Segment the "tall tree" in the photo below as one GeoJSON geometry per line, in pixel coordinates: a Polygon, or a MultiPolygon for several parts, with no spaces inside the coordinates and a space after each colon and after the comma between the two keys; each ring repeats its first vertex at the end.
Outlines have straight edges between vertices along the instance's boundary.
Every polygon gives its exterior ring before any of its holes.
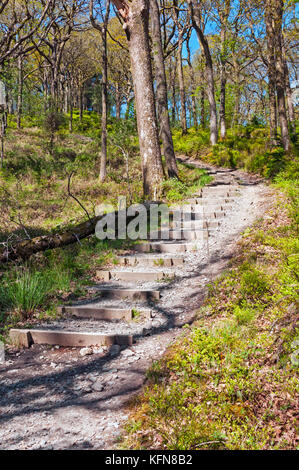
{"type": "Polygon", "coordinates": [[[284,0],[272,0],[272,6],[271,11],[273,19],[273,24],[276,52],[276,74],[277,80],[276,84],[277,90],[277,101],[278,111],[281,133],[282,144],[285,151],[289,151],[290,147],[290,140],[286,110],[285,93],[285,67],[283,55],[283,48],[282,25],[284,6],[284,0]]]}
{"type": "Polygon", "coordinates": [[[105,13],[102,8],[100,9],[102,20],[101,24],[96,21],[94,17],[94,1],[90,0],[90,15],[92,26],[101,32],[102,46],[102,113],[102,117],[101,122],[102,126],[101,137],[101,156],[100,179],[101,183],[105,181],[107,173],[106,167],[107,161],[107,109],[108,93],[107,89],[108,73],[107,45],[107,32],[110,10],[110,0],[106,0],[105,13]]]}
{"type": "Polygon", "coordinates": [[[228,48],[227,45],[228,21],[231,5],[231,0],[224,0],[226,1],[217,2],[217,6],[220,22],[220,105],[219,109],[220,129],[220,133],[221,139],[226,139],[226,91],[227,73],[226,69],[228,48]]]}
{"type": "Polygon", "coordinates": [[[160,194],[163,177],[163,170],[159,140],[157,121],[155,107],[155,102],[149,40],[149,0],[133,0],[130,2],[126,0],[113,0],[120,16],[124,23],[124,28],[126,32],[129,46],[132,73],[135,92],[138,131],[140,150],[142,161],[143,183],[144,193],[146,197],[156,200],[160,194]]]}
{"type": "Polygon", "coordinates": [[[196,106],[195,89],[196,91],[195,75],[193,66],[191,58],[191,53],[189,41],[190,41],[191,34],[189,34],[189,36],[186,42],[187,54],[187,61],[190,73],[190,83],[192,88],[191,93],[191,103],[193,119],[193,124],[196,130],[198,128],[197,111],[196,106]]]}
{"type": "Polygon", "coordinates": [[[180,16],[181,10],[177,0],[173,0],[174,8],[174,17],[175,21],[178,31],[178,36],[177,59],[178,75],[180,98],[180,109],[181,121],[182,133],[185,134],[187,133],[187,123],[186,102],[185,85],[184,80],[183,61],[182,52],[183,50],[184,36],[187,30],[188,25],[189,21],[189,16],[185,17],[182,22],[180,16]]]}
{"type": "Polygon", "coordinates": [[[157,0],[150,0],[151,16],[152,38],[153,45],[154,59],[155,68],[157,108],[158,115],[160,126],[160,132],[168,175],[170,177],[178,177],[178,170],[174,150],[168,110],[168,98],[167,85],[164,60],[160,24],[160,14],[157,0]]]}
{"type": "Polygon", "coordinates": [[[207,86],[206,93],[208,98],[210,110],[210,139],[211,145],[215,145],[218,140],[218,133],[217,112],[215,94],[215,83],[214,78],[213,63],[209,45],[206,35],[204,33],[204,26],[202,20],[201,3],[197,0],[188,0],[192,21],[193,26],[197,34],[199,42],[201,45],[204,53],[205,59],[206,74],[207,86]]]}
{"type": "Polygon", "coordinates": [[[267,0],[265,8],[266,37],[267,43],[267,57],[268,79],[269,108],[269,114],[270,136],[271,144],[276,146],[277,142],[277,113],[276,90],[276,70],[275,37],[275,30],[273,22],[273,9],[272,0],[267,0]]]}

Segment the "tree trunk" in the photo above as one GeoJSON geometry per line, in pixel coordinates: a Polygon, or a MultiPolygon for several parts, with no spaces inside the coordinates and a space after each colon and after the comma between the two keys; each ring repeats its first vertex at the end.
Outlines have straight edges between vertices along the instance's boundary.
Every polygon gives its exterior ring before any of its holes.
{"type": "Polygon", "coordinates": [[[108,73],[107,50],[107,29],[104,25],[102,35],[102,101],[101,134],[101,158],[100,177],[100,182],[104,182],[106,178],[107,174],[106,163],[107,165],[107,77],[108,73]]]}
{"type": "Polygon", "coordinates": [[[121,115],[121,96],[120,91],[119,84],[117,81],[115,89],[115,95],[116,113],[116,119],[119,120],[121,115]]]}
{"type": "Polygon", "coordinates": [[[189,44],[189,38],[186,43],[188,55],[187,59],[189,68],[190,69],[191,85],[192,90],[191,93],[191,104],[190,121],[191,123],[191,116],[193,116],[193,125],[197,131],[198,126],[197,115],[196,103],[195,94],[196,87],[194,71],[191,58],[191,54],[189,44]]]}
{"type": "Polygon", "coordinates": [[[131,98],[127,99],[127,103],[126,107],[125,118],[126,120],[130,118],[131,105],[134,99],[134,97],[129,97],[131,98]]]}
{"type": "Polygon", "coordinates": [[[149,17],[149,0],[134,0],[127,4],[125,0],[113,0],[125,22],[125,30],[128,38],[133,80],[134,85],[140,150],[142,162],[143,182],[144,195],[148,198],[156,200],[160,196],[163,177],[163,171],[159,141],[157,121],[156,115],[150,52],[148,23],[149,17]]]}
{"type": "Polygon", "coordinates": [[[79,88],[79,97],[78,95],[79,103],[79,109],[80,123],[84,122],[83,121],[83,86],[82,84],[79,88]]]}
{"type": "Polygon", "coordinates": [[[290,151],[290,139],[287,118],[285,100],[285,80],[284,65],[282,49],[282,25],[283,7],[284,3],[283,0],[274,0],[274,5],[273,12],[275,33],[276,45],[276,74],[277,80],[276,84],[277,88],[277,95],[278,111],[281,133],[283,147],[285,151],[290,151]]]}
{"type": "Polygon", "coordinates": [[[69,130],[72,134],[73,130],[73,85],[72,80],[69,85],[69,107],[70,111],[69,126],[69,130]]]}
{"type": "Polygon", "coordinates": [[[287,61],[286,52],[284,43],[283,39],[282,45],[282,49],[284,65],[285,91],[286,89],[287,107],[289,120],[291,132],[295,135],[295,114],[293,101],[292,96],[292,91],[290,85],[289,73],[287,61]]]}
{"type": "Polygon", "coordinates": [[[221,42],[220,63],[220,107],[219,111],[220,123],[220,136],[223,141],[226,137],[226,88],[227,76],[226,72],[227,52],[227,47],[226,43],[227,35],[227,27],[228,19],[230,11],[230,6],[231,0],[225,0],[224,5],[224,11],[221,7],[219,10],[219,14],[221,22],[221,27],[220,38],[221,42]]]}
{"type": "Polygon", "coordinates": [[[67,114],[69,109],[69,89],[68,91],[69,86],[68,83],[65,83],[65,86],[61,89],[63,89],[64,105],[64,110],[63,110],[65,114],[67,114]]]}
{"type": "Polygon", "coordinates": [[[206,126],[205,117],[205,91],[203,86],[201,89],[201,126],[204,130],[206,126]]]}
{"type": "Polygon", "coordinates": [[[199,6],[193,6],[191,1],[189,0],[189,4],[191,8],[192,22],[205,56],[205,62],[206,74],[207,86],[206,91],[209,103],[210,111],[210,141],[211,145],[215,145],[218,140],[217,108],[216,107],[214,78],[213,67],[212,59],[208,42],[201,28],[199,9],[199,6]]]}
{"type": "Polygon", "coordinates": [[[21,54],[18,59],[18,86],[17,107],[17,129],[21,129],[22,106],[23,102],[23,58],[21,54]]]}
{"type": "Polygon", "coordinates": [[[175,81],[176,75],[176,64],[175,62],[173,69],[173,73],[171,73],[171,92],[172,98],[171,107],[172,125],[175,125],[176,119],[176,79],[175,81]]]}
{"type": "Polygon", "coordinates": [[[177,52],[178,70],[179,89],[180,93],[180,114],[181,120],[182,134],[187,134],[186,108],[186,100],[185,93],[184,76],[183,72],[182,55],[182,41],[180,38],[177,52]]]}
{"type": "Polygon", "coordinates": [[[276,93],[276,80],[275,57],[275,41],[273,25],[271,0],[268,0],[266,6],[266,25],[267,47],[267,52],[268,84],[269,106],[269,116],[270,138],[271,145],[273,146],[277,145],[277,116],[276,93]]]}
{"type": "Polygon", "coordinates": [[[222,66],[221,65],[220,76],[220,106],[219,110],[220,124],[220,136],[223,141],[226,137],[226,78],[225,73],[222,66]]]}
{"type": "Polygon", "coordinates": [[[160,14],[157,0],[151,0],[152,35],[155,69],[157,91],[156,93],[158,117],[160,125],[160,133],[162,141],[167,170],[169,177],[178,177],[178,171],[170,126],[168,110],[168,98],[166,77],[162,44],[160,24],[160,14]]]}

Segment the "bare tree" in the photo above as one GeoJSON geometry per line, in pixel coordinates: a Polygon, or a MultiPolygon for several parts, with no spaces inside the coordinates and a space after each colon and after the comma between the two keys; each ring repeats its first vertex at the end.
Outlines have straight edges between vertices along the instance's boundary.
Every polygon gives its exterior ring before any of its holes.
{"type": "Polygon", "coordinates": [[[196,32],[204,53],[205,59],[206,71],[207,89],[206,91],[209,103],[210,109],[210,139],[211,145],[215,145],[218,140],[218,133],[217,114],[215,94],[215,83],[214,78],[213,63],[209,45],[208,41],[204,33],[204,27],[202,19],[201,5],[198,0],[188,0],[189,7],[191,13],[192,23],[196,32]]]}
{"type": "Polygon", "coordinates": [[[1,20],[0,39],[0,67],[10,58],[25,54],[33,49],[32,44],[28,41],[33,35],[42,29],[43,35],[47,33],[49,25],[48,20],[43,28],[40,27],[47,16],[54,3],[53,0],[42,0],[38,2],[30,2],[23,0],[16,2],[12,0],[5,0],[0,2],[0,16],[1,20]]]}
{"type": "Polygon", "coordinates": [[[105,9],[104,13],[102,6],[100,9],[100,14],[102,18],[101,24],[96,21],[94,17],[94,1],[90,0],[90,16],[91,22],[94,28],[100,31],[102,42],[102,110],[102,114],[101,149],[101,158],[100,179],[101,183],[105,181],[107,173],[106,167],[107,159],[107,105],[108,95],[107,91],[108,71],[107,46],[107,32],[110,10],[110,0],[106,0],[105,9]]]}
{"type": "Polygon", "coordinates": [[[178,30],[178,44],[176,57],[177,57],[178,74],[180,97],[180,107],[181,121],[182,133],[185,134],[187,133],[187,126],[186,103],[186,99],[184,77],[183,64],[183,60],[182,53],[185,33],[188,32],[189,18],[189,13],[181,18],[180,16],[182,12],[177,0],[173,0],[174,20],[178,30]]]}

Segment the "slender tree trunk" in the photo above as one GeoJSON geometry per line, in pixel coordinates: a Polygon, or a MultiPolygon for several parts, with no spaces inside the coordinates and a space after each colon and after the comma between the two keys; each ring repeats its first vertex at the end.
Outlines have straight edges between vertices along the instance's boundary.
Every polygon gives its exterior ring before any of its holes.
{"type": "Polygon", "coordinates": [[[176,75],[176,64],[175,62],[173,69],[173,73],[171,73],[171,92],[172,98],[171,107],[172,125],[175,125],[176,119],[176,79],[175,81],[176,75]]]}
{"type": "Polygon", "coordinates": [[[106,167],[107,163],[107,77],[108,73],[107,50],[107,29],[104,25],[102,35],[102,113],[101,124],[102,128],[101,133],[101,157],[100,178],[100,182],[104,182],[107,175],[107,171],[106,167]]]}
{"type": "Polygon", "coordinates": [[[197,111],[196,106],[196,102],[195,93],[196,87],[194,71],[191,58],[191,54],[189,44],[189,39],[186,43],[187,47],[188,57],[187,56],[188,65],[190,70],[191,84],[192,91],[191,92],[191,103],[190,122],[191,120],[191,114],[193,117],[193,124],[196,130],[198,128],[197,111]]]}
{"type": "Polygon", "coordinates": [[[121,97],[119,84],[117,81],[115,89],[115,95],[116,113],[116,119],[120,120],[121,110],[121,97]]]}
{"type": "Polygon", "coordinates": [[[278,111],[281,133],[283,147],[285,151],[290,151],[290,139],[287,119],[285,99],[285,74],[283,57],[282,46],[282,20],[284,3],[283,0],[274,0],[274,6],[273,10],[276,46],[276,74],[277,80],[276,84],[277,88],[277,95],[278,111]]]}
{"type": "Polygon", "coordinates": [[[23,102],[23,58],[21,54],[18,59],[18,86],[17,107],[17,129],[21,129],[22,106],[23,102]]]}
{"type": "Polygon", "coordinates": [[[126,120],[129,119],[130,115],[131,107],[131,105],[134,99],[133,97],[129,97],[131,98],[127,99],[126,110],[125,114],[125,118],[126,120]]]}
{"type": "Polygon", "coordinates": [[[284,66],[285,88],[287,101],[286,100],[289,119],[290,127],[293,134],[295,134],[295,115],[294,106],[292,98],[292,91],[290,86],[289,71],[287,61],[286,52],[284,43],[283,39],[282,45],[282,49],[284,65],[284,66]]]}
{"type": "Polygon", "coordinates": [[[69,126],[69,131],[72,132],[73,132],[73,85],[72,80],[69,85],[69,107],[70,111],[69,126]]]}
{"type": "Polygon", "coordinates": [[[178,171],[170,126],[168,110],[168,98],[166,77],[162,44],[159,8],[157,0],[151,0],[151,9],[152,31],[153,48],[156,78],[157,92],[156,91],[158,118],[160,125],[160,133],[162,141],[167,170],[169,177],[178,177],[178,171]]]}
{"type": "Polygon", "coordinates": [[[133,80],[135,92],[135,97],[140,150],[142,160],[143,182],[144,193],[146,197],[156,200],[160,195],[163,176],[163,171],[159,141],[157,121],[156,115],[150,52],[148,23],[149,19],[149,0],[134,0],[128,4],[125,0],[113,0],[125,22],[125,30],[128,38],[133,80]]]}
{"type": "Polygon", "coordinates": [[[220,35],[221,43],[220,66],[220,107],[219,111],[220,125],[220,136],[223,141],[226,137],[226,84],[227,80],[226,69],[226,51],[227,47],[226,44],[227,26],[227,22],[229,14],[230,6],[230,0],[226,0],[224,13],[220,13],[221,21],[221,31],[220,35]]]}
{"type": "Polygon", "coordinates": [[[79,102],[79,111],[80,123],[84,122],[83,121],[83,85],[80,85],[79,90],[78,98],[79,102]]]}
{"type": "Polygon", "coordinates": [[[186,109],[186,99],[185,92],[184,75],[183,71],[182,54],[182,41],[180,38],[177,52],[178,74],[179,85],[180,97],[180,116],[181,120],[182,134],[187,134],[187,130],[186,109]]]}
{"type": "Polygon", "coordinates": [[[206,126],[205,117],[205,91],[203,86],[201,89],[201,126],[204,130],[206,126]]]}
{"type": "Polygon", "coordinates": [[[208,42],[201,28],[200,15],[198,6],[193,6],[191,1],[189,0],[189,4],[191,9],[192,18],[192,22],[203,50],[205,58],[206,78],[207,82],[207,86],[206,91],[209,103],[210,111],[210,141],[211,145],[215,145],[218,140],[217,107],[216,109],[215,90],[213,67],[213,63],[208,42]]]}
{"type": "Polygon", "coordinates": [[[67,83],[65,83],[65,85],[63,89],[64,103],[64,113],[67,114],[69,109],[69,84],[67,83]]]}
{"type": "Polygon", "coordinates": [[[272,9],[271,4],[272,0],[267,0],[266,9],[266,25],[267,47],[268,86],[269,104],[269,117],[270,137],[270,141],[273,146],[277,145],[277,115],[276,92],[276,78],[275,55],[275,41],[273,25],[272,13],[272,9]]]}
{"type": "Polygon", "coordinates": [[[44,110],[45,114],[48,108],[48,93],[49,91],[48,86],[49,88],[48,79],[48,75],[46,69],[44,71],[43,82],[44,100],[44,110]]]}
{"type": "Polygon", "coordinates": [[[220,106],[219,110],[220,124],[220,135],[222,140],[226,139],[226,79],[225,72],[221,66],[220,75],[220,106]]]}

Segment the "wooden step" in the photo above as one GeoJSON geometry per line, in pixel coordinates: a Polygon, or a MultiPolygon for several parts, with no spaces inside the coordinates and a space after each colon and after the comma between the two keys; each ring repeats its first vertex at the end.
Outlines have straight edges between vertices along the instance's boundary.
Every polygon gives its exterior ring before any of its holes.
{"type": "MultiPolygon", "coordinates": [[[[169,253],[183,253],[189,251],[196,251],[201,248],[200,244],[202,240],[200,242],[196,240],[193,243],[186,241],[186,243],[166,242],[153,242],[149,243],[149,242],[142,243],[138,245],[135,245],[135,248],[138,247],[138,251],[146,253],[146,252],[169,253]]],[[[206,229],[203,233],[203,242],[208,236],[208,232],[206,229]]]]}
{"type": "Polygon", "coordinates": [[[155,267],[169,267],[183,265],[184,261],[183,257],[171,257],[166,258],[155,256],[150,257],[140,256],[141,257],[135,256],[127,256],[121,257],[121,255],[118,259],[120,265],[127,266],[137,266],[139,265],[155,267]]]}
{"type": "Polygon", "coordinates": [[[163,253],[180,253],[185,252],[188,250],[188,246],[186,244],[182,243],[169,243],[157,242],[155,243],[145,242],[134,246],[134,250],[139,252],[146,253],[152,252],[163,253]]]}
{"type": "MultiPolygon", "coordinates": [[[[161,241],[161,242],[157,241],[157,242],[146,243],[135,246],[141,246],[141,251],[144,250],[148,250],[150,245],[150,249],[152,252],[163,253],[183,253],[189,251],[196,251],[201,248],[202,241],[197,241],[191,242],[187,241],[183,243],[175,242],[166,242],[161,241]]],[[[208,232],[206,229],[203,233],[204,241],[208,236],[208,232]]],[[[147,252],[149,251],[142,251],[147,252]]]]}
{"type": "Polygon", "coordinates": [[[201,230],[205,230],[208,228],[215,228],[219,227],[221,224],[220,220],[215,219],[213,220],[192,220],[179,222],[176,226],[174,224],[173,228],[176,229],[187,230],[185,229],[201,230]]]}
{"type": "Polygon", "coordinates": [[[63,315],[65,313],[79,318],[86,319],[100,320],[109,321],[121,320],[128,321],[132,320],[133,316],[133,310],[124,308],[97,307],[91,304],[87,306],[82,305],[74,306],[61,306],[59,309],[63,315]]]}
{"type": "Polygon", "coordinates": [[[64,347],[78,347],[101,346],[110,346],[114,344],[131,346],[133,343],[133,335],[106,335],[95,332],[76,332],[61,330],[15,329],[11,329],[9,334],[11,343],[19,347],[29,347],[33,344],[39,344],[58,345],[64,347]]]}
{"type": "Polygon", "coordinates": [[[179,221],[198,221],[209,220],[220,219],[226,216],[226,212],[224,211],[215,211],[213,212],[208,213],[192,212],[181,212],[180,217],[175,216],[171,219],[171,223],[179,221]]]}
{"type": "Polygon", "coordinates": [[[190,241],[195,240],[199,240],[199,241],[204,239],[203,231],[204,229],[204,221],[202,221],[202,227],[200,228],[199,226],[195,229],[186,228],[185,230],[179,229],[174,229],[166,230],[159,232],[155,234],[153,233],[151,234],[152,236],[151,240],[175,240],[173,241],[180,240],[188,240],[190,241]]]}
{"type": "Polygon", "coordinates": [[[114,270],[112,271],[97,271],[97,277],[104,280],[105,282],[109,282],[111,280],[119,280],[131,282],[137,282],[142,281],[149,282],[160,281],[166,278],[173,278],[175,273],[168,274],[158,271],[154,272],[138,271],[118,271],[114,270]]]}
{"type": "Polygon", "coordinates": [[[89,287],[89,291],[95,291],[100,294],[101,298],[110,299],[129,299],[137,301],[145,301],[160,300],[160,291],[156,290],[136,289],[125,288],[111,287],[103,287],[99,285],[89,287]]]}

